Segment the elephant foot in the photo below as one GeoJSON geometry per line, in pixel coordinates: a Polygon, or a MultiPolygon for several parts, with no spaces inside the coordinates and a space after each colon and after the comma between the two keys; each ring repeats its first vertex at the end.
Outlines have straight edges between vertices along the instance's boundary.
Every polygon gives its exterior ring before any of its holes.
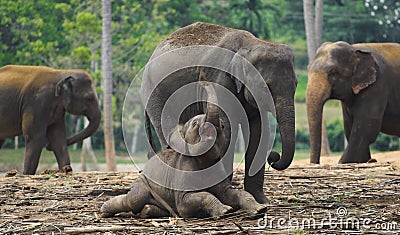
{"type": "Polygon", "coordinates": [[[217,209],[212,210],[210,214],[210,216],[214,218],[215,219],[220,219],[227,215],[229,213],[233,212],[234,210],[233,208],[227,205],[223,205],[221,206],[217,209]]]}
{"type": "Polygon", "coordinates": [[[64,173],[68,173],[73,171],[71,165],[67,165],[63,166],[60,170],[60,172],[64,173]]]}
{"type": "Polygon", "coordinates": [[[374,160],[375,160],[376,163],[376,160],[375,159],[368,158],[362,159],[357,160],[344,158],[342,157],[339,161],[338,163],[341,164],[350,164],[361,163],[365,163],[374,162],[374,160]]]}
{"type": "Polygon", "coordinates": [[[119,195],[105,202],[100,209],[101,215],[103,218],[107,218],[111,217],[120,212],[128,211],[124,206],[123,202],[126,196],[127,195],[119,195]]]}
{"type": "Polygon", "coordinates": [[[257,219],[265,216],[266,211],[267,213],[268,205],[266,204],[260,204],[256,206],[256,209],[251,211],[250,214],[249,218],[252,219],[257,219]]]}
{"type": "Polygon", "coordinates": [[[147,218],[165,217],[170,215],[168,211],[166,211],[154,205],[145,204],[143,208],[140,213],[140,218],[146,219],[147,218]]]}
{"type": "Polygon", "coordinates": [[[114,216],[116,214],[110,213],[102,213],[101,216],[103,218],[110,218],[114,216]]]}
{"type": "Polygon", "coordinates": [[[253,196],[258,203],[263,204],[270,204],[269,200],[268,200],[263,191],[264,190],[245,190],[248,192],[253,196]]]}
{"type": "Polygon", "coordinates": [[[268,206],[267,204],[261,204],[257,206],[256,213],[258,214],[262,213],[262,214],[266,213],[268,206]]]}
{"type": "Polygon", "coordinates": [[[24,169],[23,174],[26,175],[35,175],[36,171],[25,171],[24,169]]]}
{"type": "Polygon", "coordinates": [[[109,218],[114,216],[116,213],[112,211],[111,206],[111,204],[108,200],[107,202],[103,204],[100,210],[101,214],[101,217],[105,218],[109,218]]]}

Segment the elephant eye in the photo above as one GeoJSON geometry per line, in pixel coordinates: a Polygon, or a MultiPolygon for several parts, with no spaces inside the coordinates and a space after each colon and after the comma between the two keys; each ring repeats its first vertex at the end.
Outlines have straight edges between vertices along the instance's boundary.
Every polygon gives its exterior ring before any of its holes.
{"type": "Polygon", "coordinates": [[[192,123],[192,127],[194,127],[198,124],[197,120],[194,120],[192,123]]]}

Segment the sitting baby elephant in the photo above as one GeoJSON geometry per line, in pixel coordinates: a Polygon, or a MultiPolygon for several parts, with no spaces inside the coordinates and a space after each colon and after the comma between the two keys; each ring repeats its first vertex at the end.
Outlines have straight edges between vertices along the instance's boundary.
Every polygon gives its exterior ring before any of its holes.
{"type": "MultiPolygon", "coordinates": [[[[207,95],[207,105],[206,114],[197,115],[181,126],[176,127],[169,136],[169,142],[173,145],[183,138],[186,150],[183,154],[171,149],[164,150],[148,161],[144,171],[134,183],[132,188],[127,195],[119,195],[104,203],[101,209],[102,217],[110,217],[120,212],[128,212],[139,213],[142,218],[160,217],[172,215],[186,218],[191,217],[219,217],[236,209],[242,209],[251,211],[253,215],[266,211],[266,205],[258,203],[252,195],[246,191],[233,188],[226,174],[219,182],[211,183],[214,172],[225,172],[220,164],[221,148],[225,139],[223,133],[217,105],[215,91],[211,85],[201,85],[205,88],[207,95]],[[214,166],[218,167],[211,173],[205,173],[200,177],[190,177],[192,173],[197,173],[214,166]],[[156,182],[152,179],[164,179],[167,184],[156,182]],[[213,186],[195,187],[202,183],[208,183],[213,186]],[[175,185],[168,184],[167,181],[173,181],[175,185]],[[185,171],[184,175],[178,174],[185,171]]],[[[200,71],[200,79],[202,74],[200,71]]]]}

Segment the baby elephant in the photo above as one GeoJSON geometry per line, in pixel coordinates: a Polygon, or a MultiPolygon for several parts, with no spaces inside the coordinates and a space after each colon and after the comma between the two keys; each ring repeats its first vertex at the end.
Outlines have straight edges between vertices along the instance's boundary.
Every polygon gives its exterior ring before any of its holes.
{"type": "Polygon", "coordinates": [[[251,211],[253,215],[266,211],[266,205],[258,203],[251,194],[243,190],[235,189],[231,184],[220,161],[221,155],[220,148],[225,140],[222,132],[222,128],[217,107],[217,101],[214,88],[210,85],[203,85],[207,93],[207,105],[206,114],[197,115],[181,126],[176,127],[169,136],[169,141],[172,146],[182,143],[185,150],[183,154],[174,150],[168,149],[151,158],[146,165],[144,171],[134,183],[132,188],[128,194],[115,197],[105,203],[101,208],[102,217],[110,217],[120,212],[127,212],[140,213],[141,218],[146,218],[178,215],[185,218],[192,217],[205,217],[210,216],[218,218],[236,209],[242,209],[251,211]],[[212,183],[215,171],[218,176],[224,175],[216,183],[212,183]],[[212,173],[201,172],[208,168],[213,169],[212,173]],[[209,182],[211,186],[201,187],[209,182]],[[166,181],[160,183],[163,179],[166,181]]]}

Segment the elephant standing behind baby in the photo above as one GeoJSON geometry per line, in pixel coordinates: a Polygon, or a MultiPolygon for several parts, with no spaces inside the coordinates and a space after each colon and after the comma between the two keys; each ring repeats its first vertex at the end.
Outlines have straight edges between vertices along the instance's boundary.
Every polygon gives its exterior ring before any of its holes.
{"type": "MultiPolygon", "coordinates": [[[[231,94],[231,100],[237,99],[239,104],[228,105],[226,111],[233,113],[243,108],[247,117],[239,120],[235,119],[238,115],[233,114],[228,118],[221,109],[221,117],[225,126],[226,146],[228,159],[233,159],[234,149],[228,147],[229,143],[236,141],[239,123],[243,128],[247,122],[249,126],[246,131],[248,135],[244,134],[245,141],[248,145],[245,156],[245,173],[244,182],[245,190],[249,192],[261,203],[267,203],[263,190],[265,162],[268,146],[268,141],[262,138],[262,134],[270,133],[262,119],[262,112],[271,111],[271,107],[266,104],[257,103],[254,94],[258,92],[263,94],[260,100],[265,101],[270,99],[269,95],[271,94],[276,108],[276,116],[282,140],[282,157],[276,152],[272,151],[268,161],[274,169],[281,170],[286,169],[292,162],[295,149],[295,128],[294,95],[297,84],[297,79],[294,69],[294,52],[288,45],[264,41],[245,31],[206,23],[198,22],[177,30],[159,44],[155,50],[146,68],[142,83],[142,96],[149,97],[148,101],[143,101],[146,107],[147,133],[155,153],[161,150],[155,148],[150,126],[150,120],[158,136],[163,150],[170,148],[166,138],[163,134],[161,122],[163,109],[169,97],[181,88],[197,80],[196,68],[182,68],[170,74],[159,83],[158,74],[165,72],[172,66],[185,64],[191,53],[186,57],[186,52],[172,54],[179,48],[206,48],[216,48],[216,50],[205,50],[199,49],[201,55],[193,55],[195,60],[197,56],[201,57],[197,62],[208,61],[222,62],[220,51],[229,51],[233,55],[225,62],[230,71],[214,70],[209,67],[206,70],[208,80],[219,84],[228,90],[231,94]],[[258,83],[253,73],[247,73],[242,62],[249,64],[260,75],[262,82],[258,83]],[[251,173],[251,164],[258,161],[260,166],[257,171],[251,173]],[[161,57],[167,57],[164,64],[156,60],[161,57]],[[241,75],[241,81],[237,75],[241,75]],[[236,75],[231,74],[236,71],[236,75]]],[[[183,112],[179,120],[180,124],[184,123],[194,116],[203,112],[201,105],[192,105],[183,112]]],[[[232,168],[232,161],[225,166],[232,168]]]]}
{"type": "Polygon", "coordinates": [[[351,45],[345,42],[340,41],[334,43],[330,42],[324,43],[318,50],[315,58],[310,64],[308,70],[309,77],[306,97],[307,109],[310,131],[311,155],[310,162],[320,164],[321,134],[322,112],[324,103],[329,99],[341,100],[345,134],[348,144],[341,158],[339,163],[365,163],[371,159],[369,145],[375,141],[380,132],[400,136],[400,44],[394,43],[363,43],[351,45]]]}
{"type": "Polygon", "coordinates": [[[67,146],[83,140],[93,134],[97,129],[101,120],[101,114],[96,93],[91,76],[83,70],[59,70],[46,67],[32,66],[28,66],[9,65],[0,68],[0,148],[6,138],[16,136],[22,134],[25,140],[26,148],[23,174],[35,174],[39,161],[40,154],[47,140],[49,149],[53,151],[56,157],[60,170],[67,171],[71,171],[70,161],[67,146]],[[67,139],[65,120],[65,111],[75,115],[83,115],[87,117],[89,121],[89,125],[79,133],[67,139]]]}

